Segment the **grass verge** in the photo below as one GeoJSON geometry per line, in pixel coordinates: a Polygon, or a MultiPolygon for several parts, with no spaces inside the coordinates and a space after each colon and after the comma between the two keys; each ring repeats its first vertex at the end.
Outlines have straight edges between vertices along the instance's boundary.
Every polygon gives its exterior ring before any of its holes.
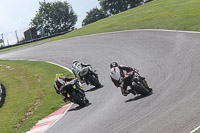
{"type": "Polygon", "coordinates": [[[198,129],[198,130],[193,133],[200,133],[200,129],[198,129]]]}
{"type": "Polygon", "coordinates": [[[62,97],[56,94],[53,85],[53,81],[56,73],[61,72],[72,77],[72,74],[64,69],[55,65],[39,61],[16,61],[0,60],[0,82],[4,84],[7,90],[7,95],[6,100],[4,106],[0,110],[0,132],[5,133],[19,133],[27,131],[39,120],[64,105],[62,101],[62,97]]]}

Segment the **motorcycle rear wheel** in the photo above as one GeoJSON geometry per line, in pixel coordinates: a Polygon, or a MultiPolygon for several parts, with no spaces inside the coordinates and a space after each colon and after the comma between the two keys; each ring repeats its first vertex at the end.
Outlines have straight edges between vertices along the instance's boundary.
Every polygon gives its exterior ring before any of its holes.
{"type": "Polygon", "coordinates": [[[88,81],[89,81],[91,85],[93,85],[97,88],[101,87],[101,85],[99,81],[95,78],[91,76],[88,76],[88,81]]]}
{"type": "Polygon", "coordinates": [[[87,101],[83,101],[85,100],[81,98],[75,93],[77,92],[73,91],[70,96],[72,96],[70,97],[74,100],[72,101],[82,107],[85,107],[88,102],[87,101]]]}

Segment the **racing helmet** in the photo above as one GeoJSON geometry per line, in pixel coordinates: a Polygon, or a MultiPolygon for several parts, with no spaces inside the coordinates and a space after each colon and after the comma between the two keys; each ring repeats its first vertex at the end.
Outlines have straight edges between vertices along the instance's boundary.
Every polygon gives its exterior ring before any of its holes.
{"type": "Polygon", "coordinates": [[[78,63],[80,61],[74,60],[73,60],[72,64],[78,63]]]}
{"type": "Polygon", "coordinates": [[[113,62],[110,64],[110,68],[117,67],[118,67],[118,63],[117,62],[113,62]]]}
{"type": "Polygon", "coordinates": [[[64,76],[63,75],[62,73],[58,73],[57,75],[56,73],[56,78],[60,78],[64,76]]]}

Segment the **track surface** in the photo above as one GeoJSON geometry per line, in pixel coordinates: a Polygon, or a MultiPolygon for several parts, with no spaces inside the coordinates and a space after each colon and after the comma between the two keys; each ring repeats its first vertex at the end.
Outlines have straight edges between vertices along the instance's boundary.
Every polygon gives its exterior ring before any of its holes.
{"type": "Polygon", "coordinates": [[[186,133],[200,125],[200,34],[174,31],[162,31],[140,30],[138,31],[129,31],[96,35],[67,39],[32,47],[24,48],[0,54],[0,59],[28,59],[50,61],[71,68],[71,64],[74,59],[91,64],[96,69],[99,74],[100,80],[105,87],[95,90],[90,87],[85,86],[86,94],[92,104],[84,108],[77,108],[77,105],[73,105],[67,114],[51,128],[46,133],[53,133],[57,132],[62,133],[122,133],[186,133]],[[131,66],[139,69],[142,76],[145,76],[150,86],[154,89],[154,93],[148,97],[142,98],[131,94],[126,97],[122,96],[119,88],[115,88],[109,77],[109,65],[112,61],[116,61],[120,64],[131,66]]]}

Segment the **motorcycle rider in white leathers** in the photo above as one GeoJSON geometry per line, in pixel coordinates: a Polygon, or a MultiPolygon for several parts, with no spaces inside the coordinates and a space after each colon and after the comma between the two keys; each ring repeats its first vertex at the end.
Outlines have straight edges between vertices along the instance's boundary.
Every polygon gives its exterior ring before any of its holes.
{"type": "MultiPolygon", "coordinates": [[[[88,64],[84,64],[76,60],[74,60],[72,64],[72,71],[76,78],[78,78],[78,80],[82,83],[86,82],[82,79],[84,78],[80,76],[79,73],[82,69],[82,68],[87,67],[92,65],[88,64]]],[[[88,84],[87,82],[86,84],[88,84]]]]}
{"type": "MultiPolygon", "coordinates": [[[[127,96],[130,92],[129,90],[127,90],[128,84],[129,86],[132,82],[132,78],[133,79],[138,77],[135,74],[135,70],[137,69],[133,69],[133,68],[121,65],[117,65],[119,64],[116,62],[112,62],[110,65],[111,71],[110,76],[112,80],[113,84],[114,83],[116,87],[120,87],[121,89],[122,94],[125,96],[127,96]]],[[[137,94],[133,91],[131,91],[135,96],[137,94]]],[[[140,77],[144,80],[146,78],[142,77],[140,77]]]]}

